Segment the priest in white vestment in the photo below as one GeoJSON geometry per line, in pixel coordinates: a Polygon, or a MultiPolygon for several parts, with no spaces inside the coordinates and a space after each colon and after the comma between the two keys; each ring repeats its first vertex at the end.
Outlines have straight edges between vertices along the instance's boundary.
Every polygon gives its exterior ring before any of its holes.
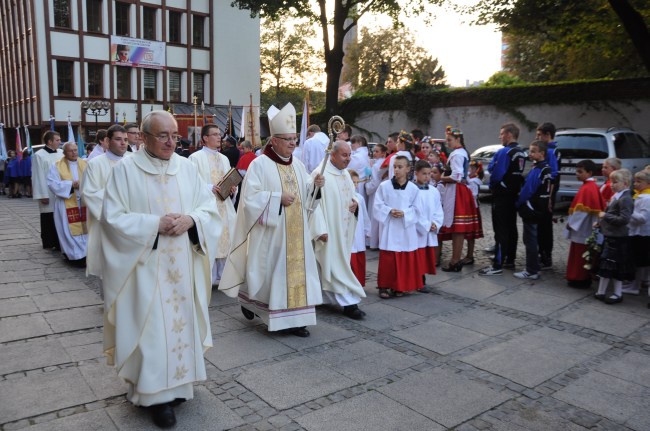
{"type": "Polygon", "coordinates": [[[116,124],[109,127],[107,131],[109,146],[106,152],[90,161],[87,166],[81,182],[81,189],[82,201],[87,210],[88,236],[87,247],[86,274],[101,277],[102,262],[101,255],[101,240],[102,232],[100,222],[105,188],[110,174],[113,167],[122,160],[127,153],[127,132],[123,126],[116,124]]]}
{"type": "Polygon", "coordinates": [[[72,264],[84,267],[87,248],[87,225],[86,210],[81,201],[80,184],[87,162],[78,158],[78,148],[74,142],[67,142],[63,147],[64,157],[52,165],[48,174],[47,181],[48,186],[55,196],[54,203],[54,219],[61,250],[65,256],[72,264]]]}
{"type": "MultiPolygon", "coordinates": [[[[218,285],[220,281],[227,256],[229,252],[236,219],[236,212],[231,198],[221,199],[219,195],[220,190],[219,183],[231,168],[228,158],[220,153],[221,145],[221,132],[217,124],[208,124],[202,127],[201,133],[202,149],[191,154],[188,158],[196,167],[200,176],[207,184],[208,190],[213,194],[220,217],[223,222],[221,236],[217,249],[216,258],[212,266],[212,285],[218,285]]],[[[237,192],[237,187],[233,187],[230,191],[230,195],[234,196],[237,192]]]]}
{"type": "Polygon", "coordinates": [[[173,407],[184,400],[193,398],[193,382],[206,379],[204,353],[212,344],[208,307],[211,295],[211,267],[221,231],[221,223],[214,199],[192,163],[173,152],[180,137],[176,120],[167,111],[151,111],[142,121],[143,149],[114,166],[105,190],[101,219],[103,234],[101,245],[103,263],[104,313],[104,349],[110,365],[115,365],[118,375],[128,383],[127,399],[137,406],[149,406],[155,424],[161,427],[172,427],[176,422],[173,407]]]}
{"type": "MultiPolygon", "coordinates": [[[[366,295],[351,267],[350,260],[357,223],[357,219],[359,208],[354,184],[347,170],[351,157],[351,149],[350,144],[344,141],[335,141],[324,172],[325,185],[321,190],[321,203],[317,210],[323,214],[322,219],[324,223],[317,227],[317,231],[322,234],[315,243],[315,253],[319,267],[324,303],[340,305],[343,309],[344,315],[356,320],[362,319],[365,313],[358,308],[358,304],[366,295]]],[[[318,166],[311,175],[315,176],[320,173],[322,166],[318,166]]]]}
{"type": "Polygon", "coordinates": [[[252,319],[256,315],[262,319],[270,331],[282,331],[303,337],[310,336],[306,326],[316,324],[315,306],[322,303],[321,288],[312,243],[317,235],[308,228],[308,209],[313,204],[315,208],[318,203],[314,185],[324,185],[324,178],[319,175],[312,184],[303,164],[291,156],[296,144],[296,129],[295,108],[289,103],[281,111],[272,106],[268,112],[271,135],[271,143],[265,147],[264,152],[251,163],[243,182],[233,243],[219,287],[229,296],[239,298],[245,317],[252,319]]]}
{"type": "Polygon", "coordinates": [[[322,132],[316,132],[313,137],[307,139],[303,145],[302,159],[308,172],[312,172],[322,161],[325,157],[325,153],[330,141],[328,136],[322,132]]]}
{"type": "Polygon", "coordinates": [[[99,129],[96,134],[96,144],[91,152],[87,157],[87,162],[103,154],[107,151],[109,145],[109,141],[107,135],[107,129],[99,129]]]}
{"type": "Polygon", "coordinates": [[[43,139],[45,146],[42,150],[35,152],[32,158],[32,181],[33,199],[39,202],[41,234],[42,245],[43,249],[53,249],[60,250],[60,246],[56,231],[54,219],[54,205],[55,195],[50,189],[47,184],[47,179],[51,166],[63,157],[63,151],[59,148],[61,143],[60,133],[49,131],[44,134],[43,139]]]}

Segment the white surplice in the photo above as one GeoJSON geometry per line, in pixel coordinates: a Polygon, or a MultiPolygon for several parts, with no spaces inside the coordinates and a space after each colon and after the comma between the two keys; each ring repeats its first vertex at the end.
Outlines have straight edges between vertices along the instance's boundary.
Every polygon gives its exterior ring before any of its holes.
{"type": "Polygon", "coordinates": [[[56,152],[50,152],[45,149],[42,149],[34,154],[32,158],[32,179],[33,199],[39,200],[39,208],[40,213],[50,213],[54,211],[54,204],[55,194],[48,188],[47,179],[51,166],[63,157],[63,153],[61,149],[57,149],[56,152]],[[49,199],[48,205],[40,202],[41,199],[49,199]]]}
{"type": "Polygon", "coordinates": [[[366,204],[361,194],[357,193],[355,194],[359,204],[359,210],[357,218],[357,227],[356,227],[354,239],[352,247],[352,253],[365,252],[366,248],[366,241],[370,234],[371,230],[371,224],[366,204]]]}
{"type": "Polygon", "coordinates": [[[97,144],[93,149],[93,150],[87,157],[87,161],[89,161],[107,152],[106,151],[101,145],[97,144]]]}
{"type": "Polygon", "coordinates": [[[133,404],[146,406],[168,402],[178,398],[193,398],[192,383],[206,378],[203,354],[212,344],[208,307],[211,295],[210,265],[214,259],[221,229],[221,223],[214,200],[192,163],[174,153],[169,161],[154,158],[144,149],[114,166],[105,190],[101,219],[103,234],[102,244],[104,303],[104,348],[109,364],[115,365],[119,376],[129,384],[128,398],[133,404]],[[195,221],[195,227],[186,233],[176,236],[158,235],[160,217],[170,213],[189,215],[195,221]],[[191,243],[190,232],[196,231],[197,243],[191,243]]]}
{"type": "Polygon", "coordinates": [[[86,274],[101,277],[101,250],[100,246],[102,233],[100,223],[104,193],[105,188],[112,168],[130,153],[127,153],[123,156],[117,156],[109,150],[105,153],[95,158],[89,162],[84,173],[80,186],[82,201],[87,209],[88,236],[87,245],[86,274]]]}
{"type": "MultiPolygon", "coordinates": [[[[220,217],[223,221],[221,238],[217,248],[217,253],[214,265],[212,267],[212,284],[218,284],[221,278],[226,258],[229,252],[236,219],[236,212],[232,200],[228,198],[222,201],[219,197],[215,196],[215,200],[220,217]]],[[[211,194],[213,186],[219,183],[230,169],[229,159],[217,150],[213,150],[205,146],[201,150],[194,152],[189,156],[189,160],[196,166],[199,174],[206,183],[211,194]]]]}
{"type": "MultiPolygon", "coordinates": [[[[87,234],[73,236],[70,231],[65,201],[67,199],[74,195],[77,201],[77,205],[81,212],[81,194],[78,189],[72,190],[73,181],[67,180],[62,180],[56,164],[52,164],[47,179],[47,183],[49,188],[55,196],[54,203],[54,218],[57,234],[62,251],[69,260],[77,260],[86,257],[87,245],[87,234]]],[[[78,162],[67,161],[68,165],[74,181],[79,181],[78,162]]]]}
{"type": "Polygon", "coordinates": [[[417,226],[418,238],[418,248],[430,247],[434,247],[438,245],[437,235],[442,225],[444,217],[444,213],[442,207],[440,193],[435,187],[428,185],[428,189],[419,189],[416,205],[419,214],[419,218],[417,226]],[[436,225],[436,231],[431,231],[432,223],[436,225]]]}
{"type": "Polygon", "coordinates": [[[294,158],[290,165],[279,164],[263,153],[251,163],[242,186],[233,243],[219,287],[227,296],[238,297],[243,307],[256,314],[267,324],[269,331],[273,331],[316,324],[315,306],[322,303],[321,289],[312,241],[317,235],[309,229],[308,210],[313,192],[313,186],[302,162],[294,158]],[[294,203],[288,207],[281,206],[281,197],[283,190],[296,196],[294,203]]]}
{"type": "Polygon", "coordinates": [[[418,241],[416,227],[419,217],[416,207],[419,189],[412,182],[407,182],[405,190],[395,190],[392,181],[385,181],[379,187],[375,195],[375,201],[373,209],[373,216],[382,226],[381,234],[379,244],[379,249],[388,251],[404,252],[415,251],[418,247],[418,241]],[[398,218],[392,217],[390,214],[391,209],[398,209],[404,212],[404,217],[398,218]]]}
{"type": "Polygon", "coordinates": [[[330,141],[328,136],[322,132],[317,132],[311,138],[307,139],[303,145],[302,155],[302,159],[307,172],[312,172],[316,167],[320,165],[325,156],[326,150],[330,141]]]}
{"type": "Polygon", "coordinates": [[[367,205],[371,226],[371,231],[369,236],[368,245],[371,249],[377,249],[379,242],[381,223],[374,219],[373,214],[373,208],[377,189],[382,182],[384,174],[386,174],[386,169],[381,169],[381,166],[386,158],[380,158],[375,160],[372,166],[371,175],[370,179],[365,184],[365,190],[367,197],[368,195],[367,205]]]}
{"type": "MultiPolygon", "coordinates": [[[[329,159],[324,173],[325,179],[325,185],[321,190],[322,196],[320,205],[317,210],[323,213],[322,224],[316,224],[316,228],[319,234],[327,233],[328,237],[327,242],[315,241],[315,249],[316,259],[319,265],[321,283],[323,291],[333,293],[336,298],[336,303],[343,306],[357,304],[366,295],[350,265],[350,259],[357,223],[357,217],[348,210],[353,201],[359,203],[357,199],[354,184],[347,170],[336,168],[329,159]],[[340,301],[338,296],[344,297],[340,301]]],[[[321,171],[320,165],[312,173],[312,179],[321,171]]]]}
{"type": "Polygon", "coordinates": [[[351,152],[351,159],[348,168],[354,170],[359,176],[359,181],[356,191],[362,195],[365,199],[366,196],[364,184],[367,180],[368,173],[367,172],[370,168],[370,162],[368,150],[367,146],[361,146],[351,152]]]}

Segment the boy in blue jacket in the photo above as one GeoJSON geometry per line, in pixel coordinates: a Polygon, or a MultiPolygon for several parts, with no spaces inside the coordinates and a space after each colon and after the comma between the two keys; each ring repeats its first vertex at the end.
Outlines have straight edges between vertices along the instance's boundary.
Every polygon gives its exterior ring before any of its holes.
{"type": "Polygon", "coordinates": [[[539,279],[540,266],[538,244],[538,223],[542,222],[548,215],[549,209],[548,203],[550,198],[552,178],[551,169],[546,161],[547,143],[538,140],[531,143],[529,147],[529,157],[534,164],[532,169],[527,176],[523,187],[516,203],[517,210],[523,221],[523,239],[526,251],[526,271],[516,272],[514,276],[521,279],[539,279]]]}

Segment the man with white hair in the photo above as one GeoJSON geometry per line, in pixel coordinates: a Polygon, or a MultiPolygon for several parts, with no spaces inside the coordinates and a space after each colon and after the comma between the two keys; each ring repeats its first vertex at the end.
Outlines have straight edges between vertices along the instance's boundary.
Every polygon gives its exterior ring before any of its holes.
{"type": "MultiPolygon", "coordinates": [[[[319,264],[324,303],[340,305],[343,309],[344,315],[356,320],[362,319],[365,313],[359,309],[357,305],[366,294],[351,268],[350,261],[352,249],[356,229],[359,208],[355,193],[355,186],[346,168],[350,165],[351,155],[351,147],[349,143],[339,140],[334,143],[330,157],[327,162],[324,173],[326,181],[325,186],[321,189],[322,197],[320,205],[317,211],[322,212],[323,217],[318,219],[325,222],[316,227],[317,232],[321,234],[315,244],[316,259],[319,264]]],[[[321,170],[321,165],[311,174],[315,177],[321,170]]]]}
{"type": "Polygon", "coordinates": [[[180,141],[177,122],[167,111],[152,111],[143,118],[141,131],[145,147],[114,166],[105,189],[101,220],[103,235],[101,243],[104,298],[104,347],[108,364],[116,366],[118,376],[128,383],[127,399],[135,405],[149,407],[154,423],[161,428],[173,427],[176,422],[174,406],[193,397],[193,382],[206,379],[204,353],[212,344],[208,307],[211,293],[211,267],[221,232],[221,221],[212,195],[191,162],[175,153],[176,144],[180,141]]]}
{"type": "Polygon", "coordinates": [[[68,142],[63,145],[64,157],[52,165],[48,174],[47,181],[48,186],[55,196],[54,207],[54,218],[57,234],[62,251],[66,258],[74,265],[85,267],[85,260],[87,248],[87,230],[86,207],[81,203],[80,182],[88,162],[78,158],[78,148],[74,142],[68,142]]]}
{"type": "Polygon", "coordinates": [[[117,123],[108,128],[107,135],[109,143],[107,151],[103,154],[89,161],[81,182],[82,203],[87,207],[88,229],[87,255],[86,266],[86,274],[101,277],[101,226],[100,222],[105,188],[113,167],[122,160],[127,153],[128,144],[127,137],[127,129],[117,123]]]}
{"type": "Polygon", "coordinates": [[[268,111],[269,122],[272,138],[262,154],[251,163],[243,182],[233,242],[219,288],[229,296],[239,298],[244,315],[251,320],[258,315],[268,327],[268,331],[281,331],[301,337],[310,336],[306,326],[316,324],[315,306],[322,302],[321,288],[312,243],[316,235],[310,229],[308,222],[309,214],[308,209],[317,204],[318,196],[314,186],[322,186],[325,180],[318,174],[312,183],[303,163],[293,158],[292,154],[296,144],[296,123],[295,108],[288,103],[281,111],[273,106],[268,111]]]}

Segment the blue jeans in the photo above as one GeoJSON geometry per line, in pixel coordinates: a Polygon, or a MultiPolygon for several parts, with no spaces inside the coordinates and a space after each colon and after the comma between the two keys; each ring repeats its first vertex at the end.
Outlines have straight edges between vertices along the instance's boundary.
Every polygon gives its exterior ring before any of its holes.
{"type": "Polygon", "coordinates": [[[523,237],[526,253],[526,271],[530,274],[537,274],[540,270],[540,265],[538,253],[538,240],[537,231],[538,227],[537,224],[523,222],[523,237]]]}

